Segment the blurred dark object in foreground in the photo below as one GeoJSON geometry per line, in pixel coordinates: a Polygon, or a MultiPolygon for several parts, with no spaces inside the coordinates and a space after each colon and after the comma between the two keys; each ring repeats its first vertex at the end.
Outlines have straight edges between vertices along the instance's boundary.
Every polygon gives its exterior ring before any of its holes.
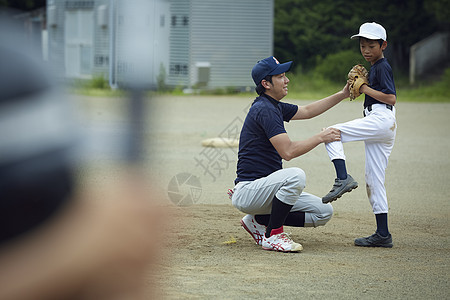
{"type": "Polygon", "coordinates": [[[71,194],[73,185],[72,164],[73,152],[78,139],[78,134],[66,99],[59,97],[49,75],[42,62],[28,45],[24,34],[3,10],[0,25],[0,165],[0,244],[23,234],[37,227],[53,216],[65,203],[71,194]]]}
{"type": "MultiPolygon", "coordinates": [[[[135,142],[127,160],[132,165],[124,165],[118,174],[114,174],[115,181],[85,183],[81,188],[74,179],[75,167],[79,162],[79,146],[82,136],[76,123],[67,97],[58,92],[45,68],[31,50],[24,45],[21,32],[2,14],[0,20],[0,265],[0,300],[19,299],[23,300],[50,299],[145,299],[152,298],[153,287],[147,276],[156,270],[155,263],[164,244],[164,217],[157,201],[159,197],[149,187],[149,181],[135,162],[139,159],[140,136],[130,140],[135,142]]],[[[138,109],[142,98],[138,97],[137,105],[132,106],[138,109]]],[[[130,125],[130,130],[141,129],[130,125]]],[[[111,174],[101,174],[105,179],[111,174]]]]}

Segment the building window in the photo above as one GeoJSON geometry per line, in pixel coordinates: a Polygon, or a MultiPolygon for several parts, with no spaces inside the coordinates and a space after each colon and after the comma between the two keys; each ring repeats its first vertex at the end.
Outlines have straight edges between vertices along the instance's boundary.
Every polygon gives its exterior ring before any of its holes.
{"type": "Polygon", "coordinates": [[[171,24],[172,26],[176,26],[177,24],[177,18],[174,14],[171,19],[171,24]]]}
{"type": "Polygon", "coordinates": [[[66,1],[65,4],[66,9],[92,9],[94,6],[94,1],[66,1]]]}
{"type": "Polygon", "coordinates": [[[183,26],[188,26],[189,24],[189,17],[188,16],[184,16],[183,19],[183,26]]]}
{"type": "Polygon", "coordinates": [[[171,64],[170,69],[170,74],[173,75],[187,75],[188,73],[188,66],[185,64],[171,64]]]}
{"type": "Polygon", "coordinates": [[[109,58],[108,56],[100,55],[96,55],[94,59],[94,63],[96,67],[107,65],[109,64],[109,58]]]}

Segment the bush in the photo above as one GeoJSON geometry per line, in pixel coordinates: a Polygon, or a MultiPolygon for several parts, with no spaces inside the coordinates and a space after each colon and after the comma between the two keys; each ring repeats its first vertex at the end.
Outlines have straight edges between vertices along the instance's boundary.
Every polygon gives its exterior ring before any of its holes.
{"type": "Polygon", "coordinates": [[[314,76],[309,73],[303,74],[302,73],[298,74],[292,73],[288,72],[287,77],[291,80],[288,87],[289,91],[288,98],[301,99],[316,100],[330,95],[338,91],[343,88],[346,82],[341,80],[338,84],[322,77],[318,76],[314,76]]]}
{"type": "Polygon", "coordinates": [[[166,84],[166,76],[167,78],[166,70],[163,64],[161,62],[160,66],[159,73],[157,77],[157,90],[161,92],[165,92],[169,89],[168,88],[166,84]]]}
{"type": "Polygon", "coordinates": [[[104,77],[103,75],[95,75],[97,76],[93,76],[93,78],[87,83],[87,87],[89,88],[96,89],[105,89],[109,88],[109,86],[108,82],[104,77]]]}
{"type": "Polygon", "coordinates": [[[436,83],[438,84],[436,85],[444,90],[445,90],[445,94],[449,95],[448,94],[448,90],[450,86],[450,68],[446,68],[440,82],[436,83]]]}
{"type": "Polygon", "coordinates": [[[332,54],[331,54],[322,59],[319,60],[317,65],[313,72],[314,77],[319,77],[335,82],[341,83],[346,81],[348,72],[355,64],[363,64],[368,70],[370,67],[361,55],[352,50],[347,50],[332,54]]]}
{"type": "Polygon", "coordinates": [[[402,87],[397,89],[398,98],[402,101],[406,99],[406,101],[431,102],[450,102],[450,97],[447,96],[450,94],[450,68],[447,68],[442,76],[439,81],[433,82],[427,81],[419,82],[414,86],[408,86],[402,87]]]}

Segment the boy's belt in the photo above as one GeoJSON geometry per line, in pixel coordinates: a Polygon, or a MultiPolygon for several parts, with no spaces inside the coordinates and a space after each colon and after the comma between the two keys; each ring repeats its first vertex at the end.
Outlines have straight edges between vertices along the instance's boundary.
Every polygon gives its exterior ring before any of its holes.
{"type": "MultiPolygon", "coordinates": [[[[392,111],[393,109],[393,105],[388,104],[384,104],[387,106],[385,107],[392,111]]],[[[372,105],[369,105],[366,107],[370,113],[372,110],[372,105]]],[[[366,116],[365,111],[364,109],[363,114],[364,118],[366,116]]]]}
{"type": "MultiPolygon", "coordinates": [[[[385,107],[392,111],[393,110],[393,106],[389,104],[384,104],[387,106],[385,107]]],[[[372,111],[372,105],[368,105],[367,108],[369,112],[372,111]]]]}

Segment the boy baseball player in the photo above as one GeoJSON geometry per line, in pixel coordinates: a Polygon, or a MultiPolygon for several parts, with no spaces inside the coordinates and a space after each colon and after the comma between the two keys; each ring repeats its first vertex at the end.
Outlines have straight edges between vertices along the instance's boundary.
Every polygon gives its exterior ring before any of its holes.
{"type": "Polygon", "coordinates": [[[285,73],[289,71],[292,61],[281,64],[272,56],[258,62],[252,69],[252,78],[257,86],[256,91],[259,95],[254,101],[245,119],[240,137],[237,170],[237,176],[231,198],[234,206],[241,211],[247,214],[241,221],[242,226],[263,249],[287,252],[296,252],[302,250],[302,245],[293,241],[283,230],[283,225],[301,227],[314,227],[325,225],[332,216],[333,210],[331,204],[322,202],[319,197],[304,192],[306,176],[303,170],[299,168],[282,168],[282,159],[288,160],[303,155],[322,143],[336,141],[340,139],[339,129],[329,128],[303,141],[291,141],[284,127],[284,123],[293,120],[308,119],[321,114],[349,96],[348,84],[338,93],[304,106],[298,106],[280,101],[287,95],[289,81],[285,73]]]}
{"type": "Polygon", "coordinates": [[[376,218],[377,230],[372,236],[355,239],[355,246],[378,247],[393,247],[392,237],[388,229],[388,206],[386,192],[384,184],[385,180],[385,172],[390,154],[394,145],[397,125],[395,115],[396,92],[392,70],[383,53],[387,46],[387,37],[385,29],[378,23],[365,23],[360,26],[359,33],[351,37],[352,39],[359,38],[361,55],[372,65],[369,72],[369,85],[365,84],[360,87],[360,92],[365,94],[364,109],[364,117],[330,127],[340,129],[342,140],[326,143],[326,150],[335,167],[337,176],[330,192],[321,199],[325,204],[335,200],[358,186],[357,182],[347,173],[343,147],[343,143],[354,141],[364,141],[366,158],[365,167],[365,177],[367,194],[376,218]]]}

